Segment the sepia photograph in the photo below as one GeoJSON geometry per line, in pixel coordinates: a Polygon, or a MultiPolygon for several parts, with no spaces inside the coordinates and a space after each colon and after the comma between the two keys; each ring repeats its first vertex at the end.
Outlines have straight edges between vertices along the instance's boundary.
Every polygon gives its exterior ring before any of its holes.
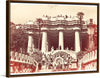
{"type": "Polygon", "coordinates": [[[85,4],[79,3],[81,4],[69,3],[70,4],[64,3],[52,3],[54,2],[48,3],[41,3],[36,2],[31,3],[10,2],[10,10],[9,31],[9,52],[10,56],[9,61],[10,59],[9,67],[10,75],[16,75],[35,74],[58,73],[85,72],[89,71],[92,72],[97,72],[98,70],[98,20],[98,4],[85,4]]]}

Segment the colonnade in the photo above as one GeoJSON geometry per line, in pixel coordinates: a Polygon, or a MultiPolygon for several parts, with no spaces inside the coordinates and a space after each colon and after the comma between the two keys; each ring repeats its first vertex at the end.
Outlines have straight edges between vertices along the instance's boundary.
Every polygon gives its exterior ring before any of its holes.
{"type": "MultiPolygon", "coordinates": [[[[42,31],[42,38],[41,51],[44,52],[48,52],[48,46],[47,35],[47,31],[45,30],[46,31],[42,31]]],[[[80,50],[80,35],[79,30],[75,30],[75,52],[79,52],[80,50]]],[[[64,50],[64,39],[63,30],[58,30],[59,32],[59,40],[58,44],[59,42],[58,46],[59,50],[64,50]]],[[[33,40],[34,41],[32,37],[33,36],[29,34],[28,39],[28,52],[30,52],[30,48],[32,48],[33,47],[34,48],[34,44],[33,40]]],[[[56,40],[55,39],[55,41],[56,41],[56,40]]],[[[34,49],[33,49],[33,50],[34,50],[34,49]]]]}

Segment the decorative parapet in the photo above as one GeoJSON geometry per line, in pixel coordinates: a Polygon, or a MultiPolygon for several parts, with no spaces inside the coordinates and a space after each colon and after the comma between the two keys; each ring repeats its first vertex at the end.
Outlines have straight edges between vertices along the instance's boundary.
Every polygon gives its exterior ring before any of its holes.
{"type": "Polygon", "coordinates": [[[83,63],[86,63],[90,61],[98,59],[97,58],[97,49],[92,51],[91,51],[87,53],[83,56],[83,63]]]}
{"type": "Polygon", "coordinates": [[[11,51],[10,60],[11,61],[19,62],[22,63],[33,64],[33,58],[31,56],[20,53],[11,51]]]}
{"type": "Polygon", "coordinates": [[[36,68],[34,61],[34,60],[31,56],[24,54],[16,52],[11,51],[10,58],[10,68],[11,66],[10,71],[12,74],[21,73],[31,73],[35,72],[36,68]]]}
{"type": "Polygon", "coordinates": [[[82,59],[80,60],[82,60],[81,69],[84,70],[96,70],[97,68],[97,49],[93,49],[95,50],[89,51],[85,54],[84,55],[82,59]]]}

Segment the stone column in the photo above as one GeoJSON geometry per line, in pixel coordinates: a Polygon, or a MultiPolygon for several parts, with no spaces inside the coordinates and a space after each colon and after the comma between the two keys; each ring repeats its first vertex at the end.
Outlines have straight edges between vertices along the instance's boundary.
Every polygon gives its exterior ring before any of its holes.
{"type": "Polygon", "coordinates": [[[77,30],[75,30],[75,51],[78,52],[80,51],[80,40],[79,31],[77,30]]]}
{"type": "Polygon", "coordinates": [[[59,49],[63,50],[64,49],[64,45],[63,36],[63,31],[59,31],[59,49]]]}
{"type": "Polygon", "coordinates": [[[42,44],[41,48],[42,46],[41,51],[44,52],[48,51],[48,47],[47,40],[47,32],[45,31],[43,31],[42,36],[42,44]]]}
{"type": "Polygon", "coordinates": [[[29,54],[33,53],[34,49],[34,43],[32,35],[32,32],[27,33],[29,34],[28,37],[28,47],[27,51],[29,54]]]}

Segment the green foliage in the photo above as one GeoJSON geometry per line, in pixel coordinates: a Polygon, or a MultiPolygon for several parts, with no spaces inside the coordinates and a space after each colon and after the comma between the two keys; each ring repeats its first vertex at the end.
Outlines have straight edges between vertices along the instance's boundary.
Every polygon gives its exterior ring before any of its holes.
{"type": "Polygon", "coordinates": [[[28,36],[25,32],[25,30],[21,29],[14,29],[16,30],[11,29],[10,36],[10,48],[12,51],[16,51],[20,52],[22,49],[22,52],[26,52],[27,51],[28,37],[28,36]]]}

